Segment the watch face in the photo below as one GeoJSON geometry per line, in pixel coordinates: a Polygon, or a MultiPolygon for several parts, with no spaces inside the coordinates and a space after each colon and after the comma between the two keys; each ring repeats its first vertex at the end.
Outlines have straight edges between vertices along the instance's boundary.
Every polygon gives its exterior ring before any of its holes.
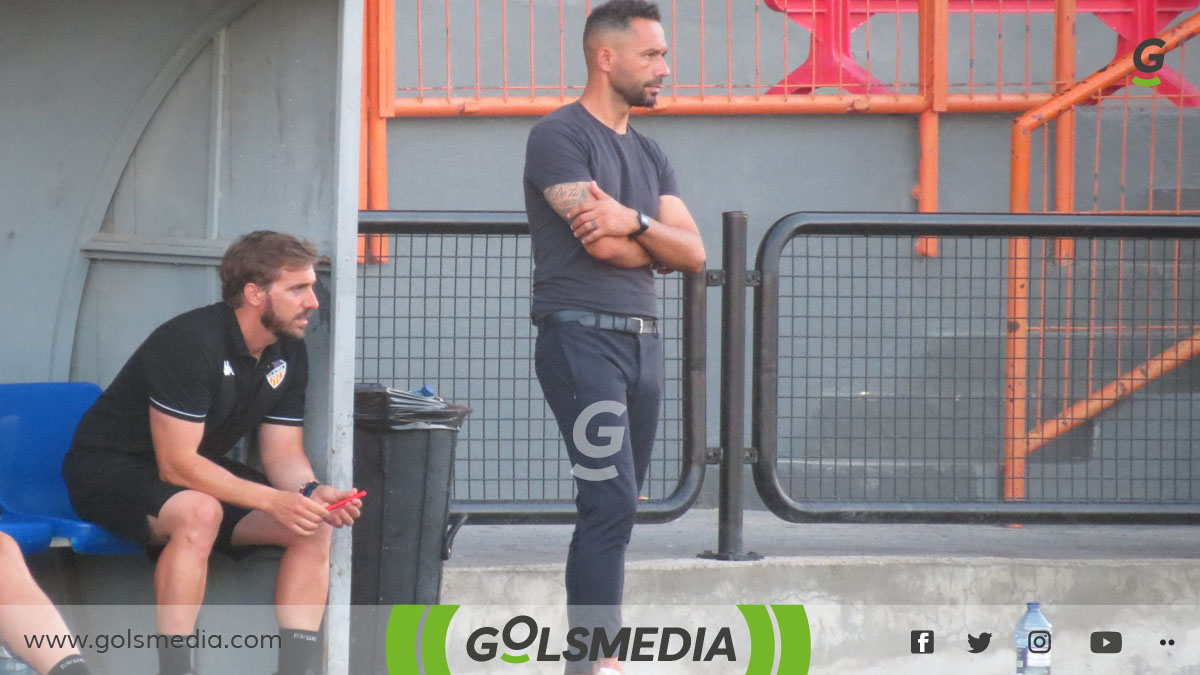
{"type": "Polygon", "coordinates": [[[638,213],[638,219],[639,225],[644,228],[649,226],[650,220],[648,216],[643,213],[638,213]]]}

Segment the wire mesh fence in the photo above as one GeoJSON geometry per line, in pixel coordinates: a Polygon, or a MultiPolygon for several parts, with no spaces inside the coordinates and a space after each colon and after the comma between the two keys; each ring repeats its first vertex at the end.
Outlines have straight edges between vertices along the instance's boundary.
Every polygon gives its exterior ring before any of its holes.
{"type": "Polygon", "coordinates": [[[1195,503],[1200,497],[1200,472],[1193,463],[1200,446],[1192,427],[1200,412],[1200,291],[1200,253],[1194,240],[1092,238],[1076,240],[1076,256],[1066,262],[1054,256],[1055,239],[945,236],[939,259],[915,258],[909,236],[795,236],[779,260],[777,451],[776,474],[791,500],[815,502],[1002,502],[1016,494],[1026,501],[1053,503],[1195,503]]]}
{"type": "MultiPolygon", "coordinates": [[[[480,500],[506,503],[568,501],[574,498],[574,486],[559,429],[544,399],[532,364],[537,330],[531,324],[529,311],[532,265],[529,237],[523,226],[440,232],[412,228],[405,234],[389,234],[387,261],[359,267],[356,379],[411,391],[427,384],[448,401],[473,408],[458,437],[453,498],[457,500],[480,500]]],[[[677,273],[657,280],[666,365],[658,438],[642,496],[661,500],[676,488],[683,459],[683,285],[677,273]]]]}

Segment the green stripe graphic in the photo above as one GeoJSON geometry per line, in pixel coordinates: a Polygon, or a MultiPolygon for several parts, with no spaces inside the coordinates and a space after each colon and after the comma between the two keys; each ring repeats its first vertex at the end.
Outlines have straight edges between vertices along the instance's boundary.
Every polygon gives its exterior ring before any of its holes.
{"type": "Polygon", "coordinates": [[[450,621],[459,607],[458,605],[431,605],[426,619],[421,640],[422,644],[422,655],[425,675],[450,675],[446,652],[446,644],[450,621]]]}
{"type": "Polygon", "coordinates": [[[777,671],[778,675],[805,675],[809,672],[811,653],[811,631],[804,605],[771,605],[779,628],[781,654],[777,671]]]}
{"type": "Polygon", "coordinates": [[[426,675],[450,675],[446,654],[446,641],[450,622],[459,607],[458,605],[395,605],[389,618],[386,642],[386,661],[389,675],[415,675],[422,672],[422,664],[426,675]],[[420,655],[416,650],[418,639],[423,647],[420,655]],[[421,621],[423,617],[425,622],[421,627],[421,621]]]}
{"type": "Polygon", "coordinates": [[[765,605],[749,605],[737,605],[747,623],[751,639],[751,654],[745,675],[771,675],[774,662],[775,640],[774,630],[765,605]]]}
{"type": "Polygon", "coordinates": [[[388,671],[393,675],[405,673],[419,673],[419,668],[416,647],[421,618],[426,609],[426,605],[395,605],[390,613],[386,634],[386,660],[388,671]]]}

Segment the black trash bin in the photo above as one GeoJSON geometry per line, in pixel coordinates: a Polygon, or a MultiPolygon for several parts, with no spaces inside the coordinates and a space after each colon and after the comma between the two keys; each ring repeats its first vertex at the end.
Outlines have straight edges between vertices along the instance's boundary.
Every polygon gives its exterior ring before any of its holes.
{"type": "Polygon", "coordinates": [[[406,392],[375,385],[355,386],[354,484],[367,492],[361,515],[352,529],[351,602],[356,606],[352,643],[351,672],[383,672],[386,622],[392,604],[436,604],[439,599],[457,433],[470,408],[448,404],[426,388],[417,392],[406,392]]]}

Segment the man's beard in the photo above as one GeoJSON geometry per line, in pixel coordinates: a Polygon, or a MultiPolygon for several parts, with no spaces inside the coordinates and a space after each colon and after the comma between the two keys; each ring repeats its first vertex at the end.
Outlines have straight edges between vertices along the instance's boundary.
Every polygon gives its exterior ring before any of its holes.
{"type": "Polygon", "coordinates": [[[289,323],[279,319],[274,309],[271,297],[267,295],[265,307],[263,312],[260,317],[261,324],[278,339],[282,340],[289,337],[297,339],[303,339],[305,335],[302,327],[294,331],[289,329],[289,323]]]}
{"type": "Polygon", "coordinates": [[[661,86],[661,78],[647,82],[643,82],[627,85],[614,85],[614,88],[631,107],[640,107],[653,108],[656,104],[657,95],[648,92],[647,88],[651,86],[661,86]]]}

